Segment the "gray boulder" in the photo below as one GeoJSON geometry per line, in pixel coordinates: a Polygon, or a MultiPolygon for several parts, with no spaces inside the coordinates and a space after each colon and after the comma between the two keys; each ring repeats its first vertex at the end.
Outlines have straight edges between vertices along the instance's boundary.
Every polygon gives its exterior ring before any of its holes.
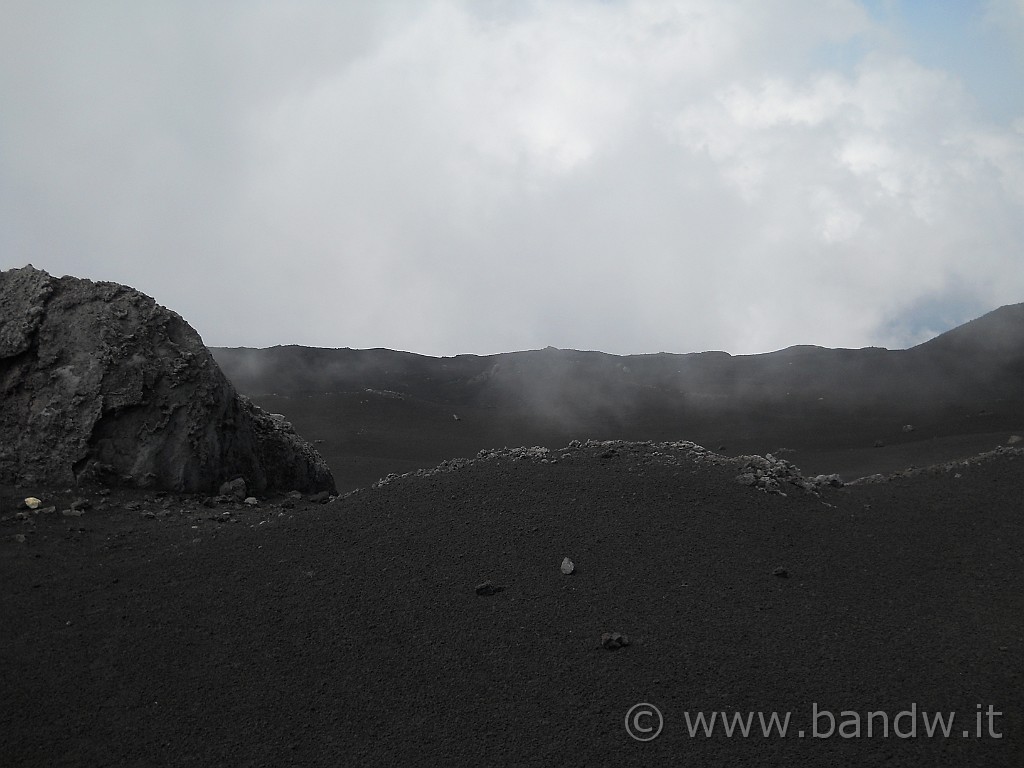
{"type": "Polygon", "coordinates": [[[0,273],[0,483],[77,485],[91,480],[188,492],[213,492],[225,481],[242,476],[251,491],[277,490],[336,491],[332,474],[320,455],[285,422],[275,418],[235,392],[198,335],[179,315],[158,305],[152,298],[125,286],[70,277],[57,278],[30,266],[0,273]]]}
{"type": "Polygon", "coordinates": [[[248,495],[246,485],[244,478],[239,477],[221,484],[219,491],[219,496],[232,497],[240,501],[245,499],[248,495]]]}

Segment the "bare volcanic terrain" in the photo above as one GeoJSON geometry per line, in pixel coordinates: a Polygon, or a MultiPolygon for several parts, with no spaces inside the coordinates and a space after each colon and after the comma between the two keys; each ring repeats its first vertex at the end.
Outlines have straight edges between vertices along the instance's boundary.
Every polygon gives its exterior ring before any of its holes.
{"type": "Polygon", "coordinates": [[[525,445],[563,446],[573,439],[689,440],[730,455],[777,453],[811,473],[838,473],[846,480],[959,458],[1003,445],[1010,434],[1024,434],[1024,303],[1002,308],[908,350],[795,347],[764,355],[732,356],[724,352],[619,356],[554,348],[497,355],[436,358],[388,350],[314,349],[293,346],[264,349],[212,349],[217,362],[238,388],[267,410],[285,414],[301,435],[313,441],[331,468],[340,491],[363,487],[387,474],[431,466],[452,457],[472,457],[482,448],[525,445]]]}
{"type": "Polygon", "coordinates": [[[325,457],[342,496],[269,490],[251,499],[129,487],[8,484],[0,493],[0,766],[680,765],[707,766],[1007,766],[1024,765],[1024,445],[1023,308],[1009,306],[909,351],[802,348],[746,358],[717,353],[629,357],[557,350],[439,359],[381,350],[212,350],[238,391],[287,421],[325,457]],[[626,714],[641,702],[658,708],[638,718],[626,714]]]}
{"type": "Polygon", "coordinates": [[[706,463],[670,446],[592,443],[547,454],[509,451],[439,473],[401,478],[325,505],[269,498],[253,509],[229,502],[205,508],[189,497],[102,496],[78,518],[52,512],[0,523],[2,590],[0,748],[3,765],[242,765],[788,765],[1019,766],[1024,755],[1024,457],[1013,452],[958,468],[812,493],[783,482],[784,496],[735,482],[736,467],[706,463]],[[791,713],[788,736],[690,733],[688,719],[715,713],[791,713]],[[649,744],[636,741],[625,731],[626,710],[640,702],[656,705],[664,717],[663,732],[649,744]],[[867,737],[868,712],[915,712],[916,737],[884,736],[880,719],[867,737]],[[955,716],[950,735],[926,737],[924,716],[955,716]],[[601,646],[603,634],[622,633],[630,644],[613,650],[601,646]],[[846,739],[832,730],[822,710],[847,723],[846,739]],[[861,735],[853,739],[850,713],[858,713],[861,735]],[[559,569],[566,556],[576,565],[570,576],[559,569]],[[487,581],[499,592],[476,593],[487,581]]]}

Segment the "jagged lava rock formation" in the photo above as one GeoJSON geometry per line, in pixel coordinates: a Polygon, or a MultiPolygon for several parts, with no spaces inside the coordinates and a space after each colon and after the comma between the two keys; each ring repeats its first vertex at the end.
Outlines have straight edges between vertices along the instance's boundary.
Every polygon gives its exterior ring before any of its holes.
{"type": "Polygon", "coordinates": [[[0,482],[11,484],[80,484],[88,481],[159,488],[185,492],[215,492],[222,482],[242,475],[251,490],[335,491],[334,478],[320,455],[285,422],[263,411],[235,391],[196,332],[180,316],[128,286],[69,277],[56,278],[30,266],[0,272],[0,482]]]}

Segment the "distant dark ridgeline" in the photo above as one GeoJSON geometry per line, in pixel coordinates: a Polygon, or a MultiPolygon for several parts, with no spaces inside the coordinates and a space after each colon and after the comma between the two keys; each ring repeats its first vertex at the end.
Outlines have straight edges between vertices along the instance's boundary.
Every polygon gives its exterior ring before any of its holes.
{"type": "Polygon", "coordinates": [[[627,409],[678,409],[731,412],[774,407],[826,409],[875,409],[921,412],[966,401],[1024,400],[1024,304],[1006,306],[908,350],[843,349],[797,346],[766,354],[734,356],[721,352],[616,356],[599,352],[548,349],[483,356],[467,355],[439,358],[383,349],[361,350],[288,346],[265,349],[213,348],[217,362],[242,393],[292,395],[375,389],[449,405],[505,406],[517,404],[579,411],[627,409]]]}

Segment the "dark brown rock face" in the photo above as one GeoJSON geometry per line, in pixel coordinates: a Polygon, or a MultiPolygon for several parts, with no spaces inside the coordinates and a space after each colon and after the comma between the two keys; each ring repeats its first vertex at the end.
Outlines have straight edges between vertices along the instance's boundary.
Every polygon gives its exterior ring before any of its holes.
{"type": "Polygon", "coordinates": [[[251,490],[334,491],[334,480],[324,460],[287,425],[236,393],[193,328],[180,317],[134,289],[111,283],[97,283],[72,277],[55,278],[31,266],[0,272],[0,482],[72,484],[95,480],[106,483],[148,486],[186,492],[215,492],[221,483],[242,475],[251,490]]]}

